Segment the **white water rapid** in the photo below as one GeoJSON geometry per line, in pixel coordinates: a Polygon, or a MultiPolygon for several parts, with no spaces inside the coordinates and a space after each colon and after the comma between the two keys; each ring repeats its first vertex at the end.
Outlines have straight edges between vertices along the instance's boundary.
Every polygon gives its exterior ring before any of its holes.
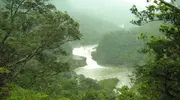
{"type": "Polygon", "coordinates": [[[111,78],[118,78],[119,80],[119,84],[118,82],[117,87],[121,87],[125,85],[130,86],[128,87],[132,86],[130,84],[130,80],[129,75],[132,73],[124,67],[123,66],[115,67],[110,67],[108,66],[104,67],[97,64],[97,62],[92,59],[91,53],[97,49],[95,48],[99,45],[92,45],[90,46],[83,46],[78,48],[74,48],[73,51],[73,55],[83,57],[87,58],[86,59],[86,64],[88,65],[81,67],[80,67],[74,70],[77,74],[81,74],[85,76],[86,77],[93,78],[91,79],[101,80],[111,78]]]}

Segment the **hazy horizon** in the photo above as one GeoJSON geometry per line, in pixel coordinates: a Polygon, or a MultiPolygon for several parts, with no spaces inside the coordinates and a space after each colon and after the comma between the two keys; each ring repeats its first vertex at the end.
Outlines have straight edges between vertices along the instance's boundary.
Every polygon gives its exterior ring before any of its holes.
{"type": "Polygon", "coordinates": [[[139,1],[141,2],[138,2],[135,0],[132,3],[131,0],[96,0],[65,0],[67,1],[60,0],[62,1],[53,0],[53,2],[58,9],[62,11],[66,11],[69,13],[73,12],[74,13],[82,13],[82,14],[91,16],[96,17],[103,20],[110,22],[117,25],[118,26],[124,25],[126,27],[130,27],[132,26],[129,22],[134,18],[130,11],[130,9],[134,4],[137,5],[138,8],[142,9],[146,6],[143,6],[147,3],[146,2],[142,2],[143,0],[137,0],[139,1]]]}

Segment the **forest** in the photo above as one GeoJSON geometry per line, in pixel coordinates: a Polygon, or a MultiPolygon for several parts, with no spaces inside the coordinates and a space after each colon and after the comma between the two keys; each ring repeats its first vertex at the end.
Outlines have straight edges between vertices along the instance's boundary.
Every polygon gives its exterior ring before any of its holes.
{"type": "Polygon", "coordinates": [[[180,0],[139,0],[139,4],[137,0],[63,0],[0,0],[0,100],[180,100],[180,13],[180,0]],[[124,3],[128,4],[125,7],[124,3]]]}

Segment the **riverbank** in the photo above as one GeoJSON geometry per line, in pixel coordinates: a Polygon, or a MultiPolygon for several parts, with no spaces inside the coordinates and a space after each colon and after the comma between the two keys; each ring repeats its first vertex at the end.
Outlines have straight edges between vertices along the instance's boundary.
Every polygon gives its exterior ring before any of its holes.
{"type": "Polygon", "coordinates": [[[120,81],[118,82],[116,87],[120,88],[121,87],[125,85],[129,86],[130,88],[131,86],[131,82],[129,76],[130,75],[132,75],[132,71],[127,68],[128,67],[122,66],[115,67],[113,66],[104,66],[98,65],[96,61],[92,59],[92,55],[91,57],[92,52],[96,51],[96,49],[97,45],[93,45],[89,46],[85,46],[76,48],[73,49],[73,55],[76,55],[77,56],[86,58],[86,65],[84,66],[80,66],[77,68],[73,70],[78,74],[81,74],[88,78],[90,78],[100,81],[100,80],[116,78],[120,81]]]}

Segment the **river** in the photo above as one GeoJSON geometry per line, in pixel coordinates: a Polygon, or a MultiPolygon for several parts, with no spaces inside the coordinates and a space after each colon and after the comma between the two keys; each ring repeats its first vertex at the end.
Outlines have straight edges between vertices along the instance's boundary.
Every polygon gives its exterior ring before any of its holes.
{"type": "Polygon", "coordinates": [[[76,48],[73,49],[73,54],[74,56],[85,57],[86,59],[86,64],[87,64],[86,66],[82,66],[78,68],[77,67],[74,71],[78,74],[81,74],[85,76],[86,77],[98,80],[100,80],[112,78],[118,78],[119,80],[118,85],[117,83],[117,87],[119,87],[119,88],[125,85],[129,86],[129,87],[131,86],[130,81],[129,75],[131,75],[131,71],[126,68],[127,67],[121,66],[116,67],[108,66],[101,66],[97,64],[97,62],[92,59],[91,53],[94,51],[96,51],[96,47],[99,45],[90,45],[88,46],[83,46],[76,48]]]}

